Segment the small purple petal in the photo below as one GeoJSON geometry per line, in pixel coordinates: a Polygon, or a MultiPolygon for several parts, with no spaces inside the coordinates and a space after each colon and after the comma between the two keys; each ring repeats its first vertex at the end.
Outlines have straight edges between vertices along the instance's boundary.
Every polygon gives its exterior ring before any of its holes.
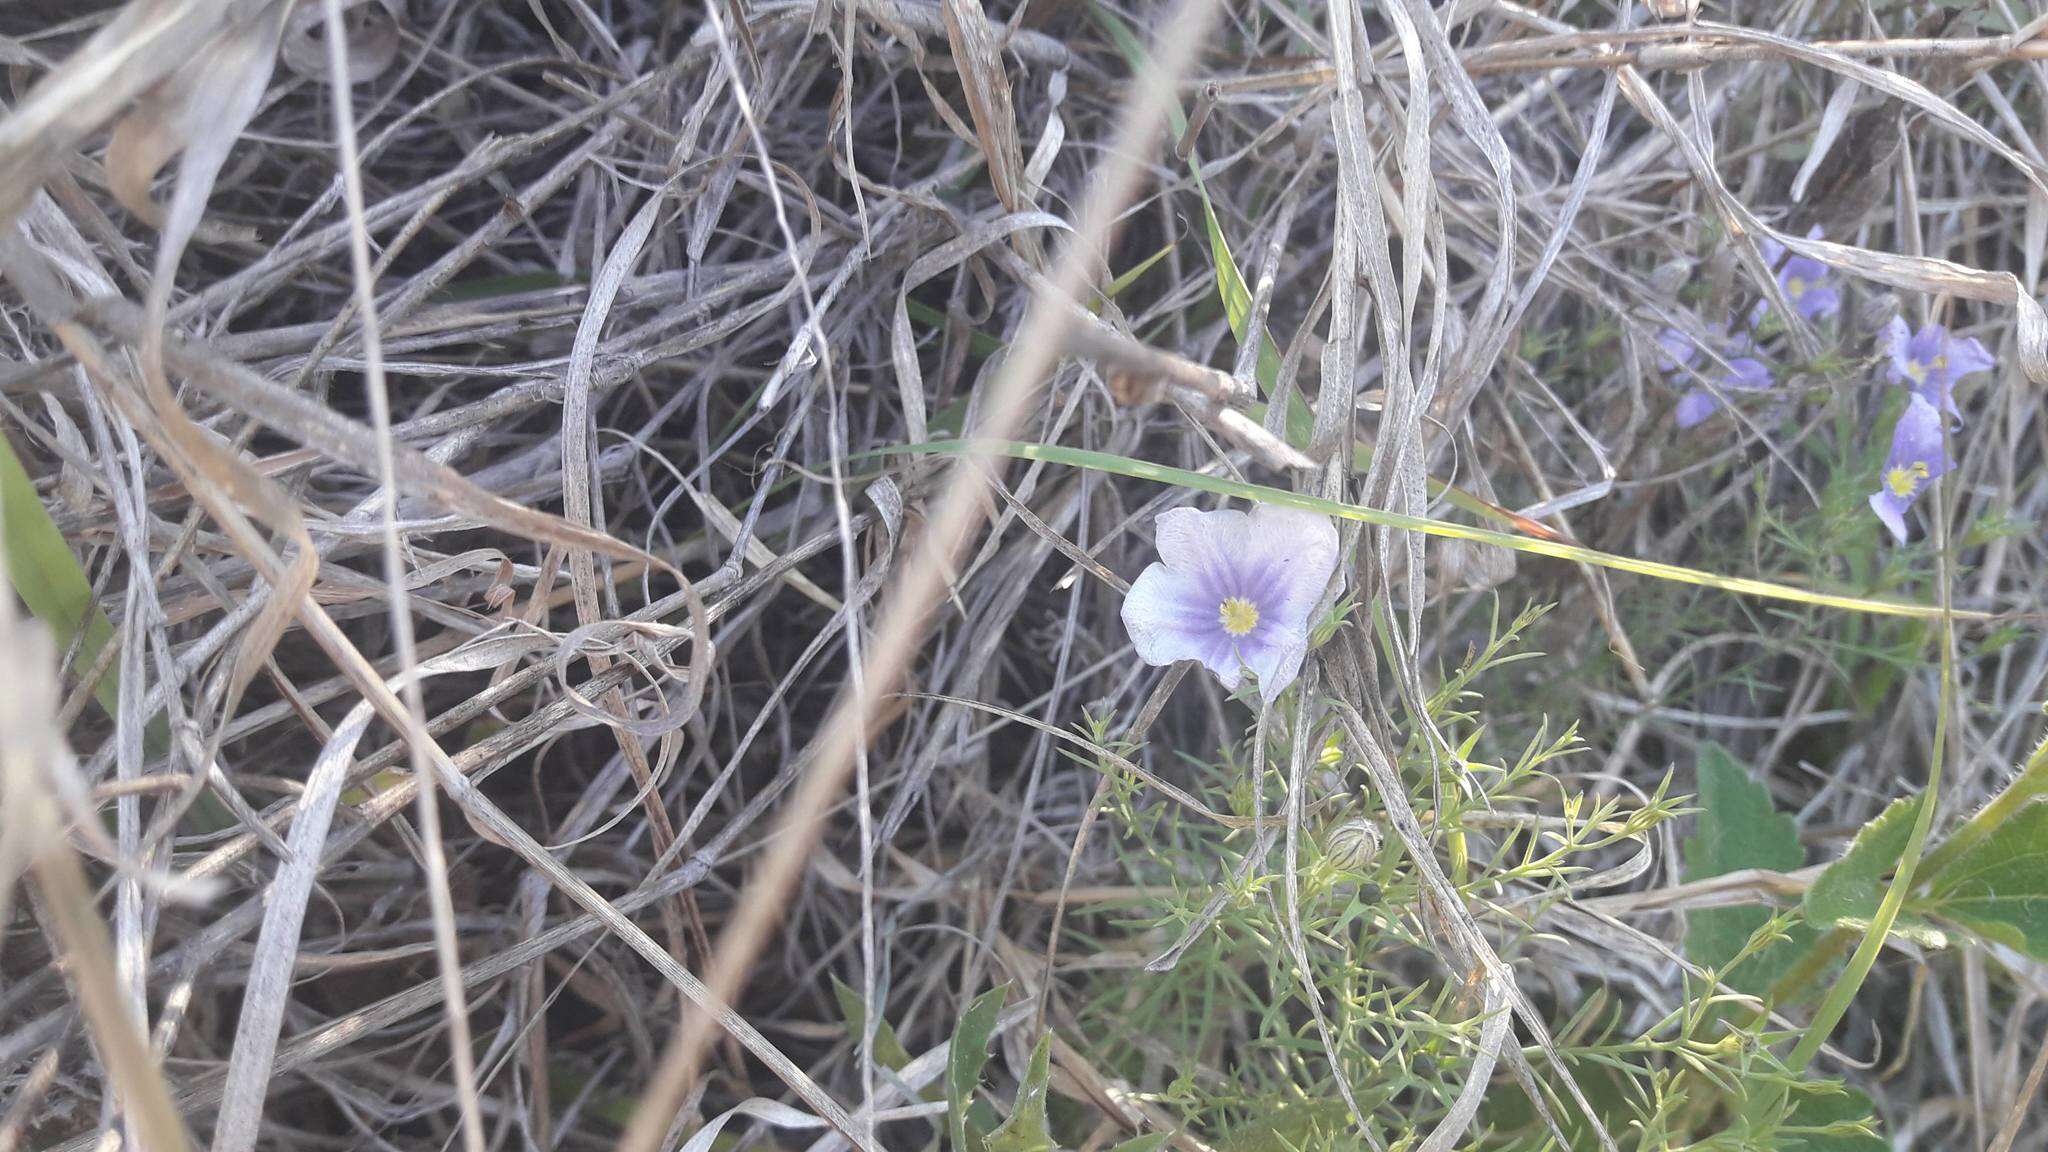
{"type": "Polygon", "coordinates": [[[1723,388],[1740,391],[1761,391],[1771,389],[1775,384],[1775,379],[1769,367],[1761,361],[1753,358],[1741,357],[1729,361],[1726,372],[1719,382],[1723,388]]]}
{"type": "Polygon", "coordinates": [[[1905,384],[1912,383],[1907,371],[1910,363],[1909,346],[1911,339],[1910,331],[1903,318],[1895,315],[1886,325],[1881,338],[1890,360],[1888,368],[1888,378],[1892,383],[1905,384]]]}
{"type": "MultiPolygon", "coordinates": [[[[1841,305],[1839,292],[1827,282],[1829,267],[1821,261],[1795,254],[1787,256],[1787,250],[1775,240],[1767,237],[1760,241],[1760,251],[1782,290],[1797,313],[1808,322],[1838,313],[1841,305]]],[[[1752,327],[1759,325],[1768,311],[1768,303],[1760,300],[1751,312],[1750,321],[1752,327]]],[[[1822,236],[1818,227],[1808,232],[1807,239],[1818,239],[1822,236]]]]}
{"type": "Polygon", "coordinates": [[[1895,316],[1887,327],[1885,335],[1891,361],[1887,375],[1892,382],[1906,385],[1930,404],[1960,421],[1961,415],[1953,394],[1955,383],[1963,377],[1996,368],[1995,358],[1974,338],[1955,338],[1944,326],[1929,323],[1908,336],[1904,320],[1895,316]]]}
{"type": "Polygon", "coordinates": [[[1951,465],[1944,449],[1943,437],[1944,429],[1940,414],[1922,397],[1916,394],[1909,401],[1894,430],[1892,443],[1886,462],[1887,473],[1895,469],[1921,467],[1925,469],[1923,481],[1930,480],[1947,472],[1951,465]]]}
{"type": "Polygon", "coordinates": [[[1298,621],[1304,633],[1337,564],[1338,534],[1330,518],[1313,512],[1261,503],[1250,514],[1249,546],[1239,559],[1247,574],[1247,587],[1255,589],[1262,604],[1270,604],[1276,616],[1291,623],[1298,621]]]}
{"type": "Polygon", "coordinates": [[[1795,308],[1804,319],[1812,322],[1839,312],[1841,304],[1839,292],[1817,277],[1809,278],[1794,276],[1789,271],[1783,287],[1795,308]]]}
{"type": "Polygon", "coordinates": [[[1910,504],[1910,500],[1898,498],[1886,491],[1881,490],[1870,495],[1868,505],[1898,543],[1906,543],[1907,531],[1903,513],[1910,504]]]}
{"type": "Polygon", "coordinates": [[[1688,430],[1706,421],[1719,409],[1721,401],[1703,388],[1695,388],[1689,390],[1680,397],[1674,412],[1677,427],[1682,430],[1688,430]]]}
{"type": "Polygon", "coordinates": [[[1977,338],[1964,338],[1959,340],[1951,339],[1947,351],[1951,379],[1959,379],[1966,376],[1995,369],[1997,361],[1977,338]]]}
{"type": "Polygon", "coordinates": [[[1693,339],[1675,327],[1666,327],[1655,337],[1659,350],[1657,365],[1659,372],[1671,373],[1691,365],[1700,356],[1700,349],[1693,339]]]}
{"type": "Polygon", "coordinates": [[[1205,592],[1224,588],[1235,565],[1235,558],[1242,553],[1251,530],[1249,516],[1240,510],[1222,509],[1211,511],[1182,507],[1165,511],[1156,519],[1156,541],[1162,562],[1201,583],[1205,592]]]}
{"type": "Polygon", "coordinates": [[[1909,364],[1917,366],[1916,371],[1924,371],[1940,355],[1949,337],[1944,326],[1929,323],[1915,332],[1906,343],[1906,354],[1909,364]]]}
{"type": "Polygon", "coordinates": [[[1240,655],[1244,665],[1257,676],[1262,699],[1269,703],[1276,698],[1283,689],[1297,678],[1307,653],[1307,639],[1305,634],[1298,642],[1283,643],[1276,641],[1250,648],[1240,648],[1240,655]]]}
{"type": "Polygon", "coordinates": [[[1870,507],[1897,540],[1903,542],[1906,537],[1904,513],[1924,490],[1953,466],[1943,444],[1943,417],[1922,395],[1915,392],[1894,428],[1892,443],[1880,477],[1880,488],[1869,497],[1870,507]]]}

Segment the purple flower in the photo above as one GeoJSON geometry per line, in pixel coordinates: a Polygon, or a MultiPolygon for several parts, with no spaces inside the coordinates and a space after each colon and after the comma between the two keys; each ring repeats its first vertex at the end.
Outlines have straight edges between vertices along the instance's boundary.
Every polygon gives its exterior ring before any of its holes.
{"type": "MultiPolygon", "coordinates": [[[[1727,360],[1727,371],[1717,382],[1717,387],[1724,391],[1766,391],[1776,383],[1768,367],[1756,359],[1743,357],[1727,360]]],[[[1694,387],[1681,396],[1675,411],[1677,427],[1689,430],[1711,417],[1722,404],[1721,398],[1705,387],[1694,387]]]]}
{"type": "MultiPolygon", "coordinates": [[[[1777,281],[1796,312],[1809,322],[1835,314],[1841,309],[1840,293],[1827,282],[1828,266],[1816,260],[1795,254],[1787,258],[1785,246],[1772,239],[1766,238],[1760,242],[1760,250],[1767,264],[1774,269],[1777,281]]],[[[1821,229],[1817,226],[1807,234],[1810,239],[1820,239],[1821,229]]],[[[1760,307],[1755,318],[1760,320],[1764,309],[1760,307]]]]}
{"type": "Polygon", "coordinates": [[[1657,367],[1660,372],[1673,373],[1690,366],[1699,358],[1700,350],[1695,340],[1676,327],[1665,327],[1656,338],[1658,348],[1657,367]]]}
{"type": "Polygon", "coordinates": [[[1246,668],[1257,676],[1262,698],[1270,703],[1297,676],[1306,655],[1312,616],[1337,565],[1338,537],[1330,519],[1312,512],[1261,504],[1251,512],[1181,508],[1162,513],[1155,524],[1161,561],[1148,566],[1132,585],[1121,614],[1138,656],[1150,665],[1167,665],[1183,660],[1200,661],[1229,689],[1235,691],[1246,668]]]}
{"type": "Polygon", "coordinates": [[[1943,447],[1943,417],[1928,400],[1916,391],[1895,426],[1892,443],[1881,477],[1880,489],[1869,497],[1870,507],[1898,542],[1904,543],[1907,535],[1903,514],[1922,491],[1953,466],[1943,447]]]}
{"type": "Polygon", "coordinates": [[[1972,338],[1956,339],[1943,325],[1929,323],[1910,335],[1904,319],[1895,315],[1885,329],[1884,337],[1891,361],[1887,373],[1889,381],[1910,386],[1916,395],[1960,422],[1961,416],[1953,396],[1954,383],[1962,377],[1995,368],[1997,362],[1978,340],[1972,338]]]}
{"type": "MultiPolygon", "coordinates": [[[[1764,391],[1776,383],[1769,367],[1756,357],[1739,354],[1754,351],[1754,346],[1746,336],[1733,343],[1730,350],[1734,355],[1716,358],[1701,366],[1703,351],[1693,338],[1674,328],[1665,328],[1658,336],[1658,368],[1667,373],[1713,371],[1718,373],[1713,391],[1703,386],[1691,388],[1681,396],[1674,413],[1679,429],[1690,429],[1712,416],[1723,403],[1715,391],[1764,391]]],[[[1725,341],[1725,332],[1718,326],[1708,329],[1711,336],[1725,341]]]]}

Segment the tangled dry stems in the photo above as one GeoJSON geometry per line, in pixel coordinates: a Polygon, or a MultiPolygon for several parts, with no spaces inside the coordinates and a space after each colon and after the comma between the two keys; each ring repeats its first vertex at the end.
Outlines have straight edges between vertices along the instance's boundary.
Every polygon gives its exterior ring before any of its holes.
{"type": "MultiPolygon", "coordinates": [[[[137,0],[83,17],[19,7],[0,17],[20,83],[0,127],[11,362],[0,407],[42,502],[84,563],[114,641],[57,652],[18,613],[3,620],[23,683],[8,703],[0,1143],[85,1148],[116,1122],[147,1145],[657,1145],[758,1096],[795,1100],[843,1141],[874,1148],[927,1137],[900,1116],[975,993],[1016,980],[1055,1024],[1064,1087],[1124,1134],[1175,1119],[1132,1101],[1070,1023],[1070,984],[1124,953],[1156,950],[1087,897],[1125,884],[1095,821],[1103,786],[1044,729],[1128,717],[1146,769],[1169,781],[1243,715],[1201,681],[1134,665],[1115,620],[1153,512],[1182,496],[1041,465],[878,456],[876,450],[973,428],[1420,511],[1429,479],[1606,550],[1747,572],[1776,546],[1742,533],[1780,507],[1822,504],[1829,416],[1867,427],[1880,391],[1816,368],[1789,426],[1733,416],[1710,437],[1677,437],[1647,349],[1666,325],[1695,328],[1770,289],[1752,243],[1762,227],[1859,274],[1844,349],[1896,311],[1935,313],[1983,335],[2007,367],[1977,395],[1944,518],[2040,520],[2042,160],[2027,130],[2043,81],[2038,20],[1999,34],[1888,26],[1826,3],[1736,8],[1712,28],[1505,5],[1375,9],[1265,3],[1123,11],[1153,58],[1135,72],[1128,47],[1084,5],[974,2],[301,5],[137,0]],[[900,1080],[847,1031],[828,976],[876,1003],[912,1055],[900,1080]],[[1246,282],[1220,286],[1212,231],[1228,239],[1246,282]],[[317,19],[347,7],[347,55],[317,19]]],[[[1689,635],[1593,571],[1370,533],[1359,539],[1359,596],[1391,606],[1385,661],[1354,634],[1321,672],[1377,788],[1398,795],[1396,700],[1414,699],[1467,642],[1495,589],[1524,601],[1557,601],[1543,704],[1575,710],[1600,761],[1586,780],[1648,787],[1704,735],[1742,746],[1813,837],[1832,846],[1921,772],[1933,711],[1923,670],[1885,688],[1889,723],[1835,742],[1838,755],[1809,767],[1801,737],[1846,719],[1836,648],[1773,636],[1767,617],[1689,635]]],[[[1918,1012],[1891,1080],[1865,1079],[1910,1135],[1960,1124],[1985,1134],[2025,1107],[2040,972],[2019,957],[1888,975],[1918,1012]]],[[[1640,965],[1481,931],[1440,874],[1431,947],[1483,991],[1479,1092],[1517,1090],[1493,1059],[1577,1093],[1561,1063],[1522,1055],[1552,1024],[1523,988],[1529,962],[1561,1002],[1611,980],[1672,993],[1640,965]]],[[[1971,659],[1945,813],[1975,808],[2032,738],[2048,652],[2030,635],[1971,659]]],[[[1950,591],[1959,608],[2038,613],[2038,532],[1991,538],[1950,591]]],[[[1665,863],[1601,899],[1652,937],[1677,938],[1665,863]]],[[[1464,1103],[1435,1132],[1447,1147],[1468,1132],[1464,1103]]],[[[1425,861],[1432,833],[1394,821],[1425,861]]]]}

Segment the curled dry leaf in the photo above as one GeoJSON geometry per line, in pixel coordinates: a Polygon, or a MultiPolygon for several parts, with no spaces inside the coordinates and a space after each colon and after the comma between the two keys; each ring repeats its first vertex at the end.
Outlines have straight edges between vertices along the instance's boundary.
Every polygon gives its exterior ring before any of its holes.
{"type": "MultiPolygon", "coordinates": [[[[171,235],[196,230],[207,195],[231,145],[256,112],[272,74],[285,5],[280,5],[227,31],[139,98],[134,109],[115,126],[106,153],[110,188],[118,201],[135,216],[171,235]],[[186,154],[171,212],[167,213],[151,197],[151,184],[164,165],[181,152],[186,154]]],[[[210,234],[213,239],[229,239],[231,234],[215,228],[210,234]]],[[[182,248],[183,235],[165,247],[182,248]]],[[[254,233],[243,230],[238,238],[254,240],[254,233]]]]}

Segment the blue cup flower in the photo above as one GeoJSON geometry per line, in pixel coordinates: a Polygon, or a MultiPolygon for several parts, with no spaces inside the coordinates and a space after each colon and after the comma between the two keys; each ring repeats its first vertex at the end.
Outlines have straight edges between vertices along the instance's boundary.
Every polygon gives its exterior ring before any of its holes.
{"type": "Polygon", "coordinates": [[[1227,690],[1235,691],[1246,668],[1256,675],[1262,698],[1269,703],[1297,677],[1307,652],[1311,624],[1337,563],[1338,536],[1328,517],[1296,509],[1261,504],[1252,511],[1173,509],[1158,516],[1156,527],[1160,560],[1147,567],[1133,584],[1122,608],[1122,618],[1139,658],[1156,667],[1193,659],[1208,668],[1227,690]]]}
{"type": "Polygon", "coordinates": [[[1904,514],[1921,492],[1953,466],[1943,447],[1943,417],[1927,399],[1916,391],[1895,426],[1891,447],[1881,475],[1880,489],[1869,497],[1869,505],[1896,540],[1903,543],[1907,536],[1904,514]]]}
{"type": "Polygon", "coordinates": [[[1954,338],[1944,326],[1930,323],[1911,333],[1902,317],[1894,316],[1885,329],[1884,338],[1890,361],[1886,374],[1891,382],[1908,386],[1916,395],[1960,422],[1961,416],[1953,395],[1955,382],[1965,376],[1994,369],[1996,361],[1976,338],[1954,338]]]}

